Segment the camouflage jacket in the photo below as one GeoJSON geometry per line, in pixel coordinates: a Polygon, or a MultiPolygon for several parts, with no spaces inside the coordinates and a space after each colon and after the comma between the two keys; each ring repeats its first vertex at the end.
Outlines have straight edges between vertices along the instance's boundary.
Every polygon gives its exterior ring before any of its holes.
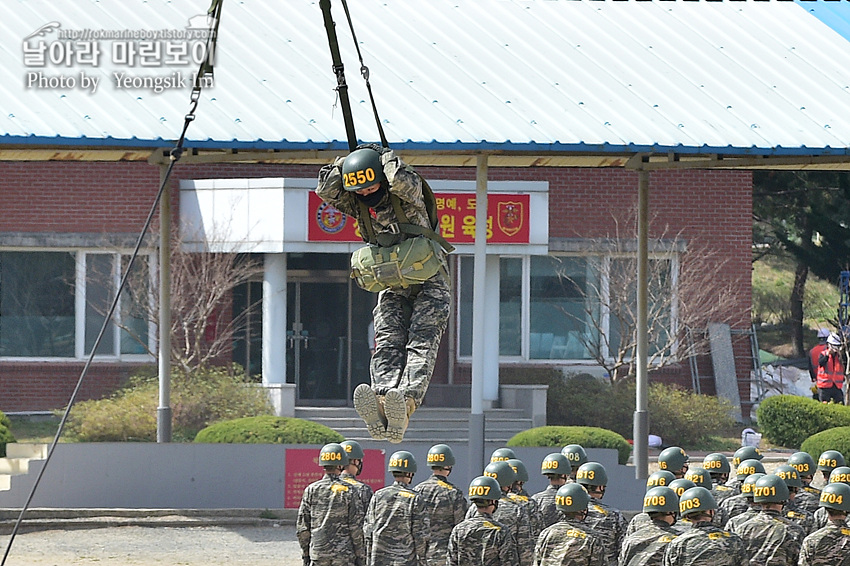
{"type": "Polygon", "coordinates": [[[361,501],[348,484],[341,481],[338,476],[327,475],[320,480],[309,485],[304,491],[297,516],[296,533],[305,561],[323,565],[360,566],[365,564],[365,554],[362,521],[364,514],[361,501]]]}
{"type": "Polygon", "coordinates": [[[738,536],[718,528],[710,522],[692,523],[693,526],[668,544],[664,554],[663,566],[746,566],[750,565],[743,540],[738,536]]]}
{"type": "MultiPolygon", "coordinates": [[[[819,507],[813,516],[813,522],[812,533],[828,525],[829,523],[829,516],[826,508],[819,507]]],[[[850,526],[850,517],[849,515],[845,522],[846,525],[850,526]]]]}
{"type": "Polygon", "coordinates": [[[629,522],[627,526],[626,533],[626,537],[630,536],[637,531],[643,528],[652,524],[652,521],[647,513],[642,512],[636,514],[629,522]]]}
{"type": "Polygon", "coordinates": [[[414,489],[423,499],[429,517],[431,532],[426,556],[429,566],[446,566],[446,554],[450,536],[454,527],[462,521],[467,508],[467,503],[463,493],[446,478],[439,475],[432,475],[431,477],[417,485],[414,489]]]}
{"type": "Polygon", "coordinates": [[[430,530],[429,518],[422,497],[400,481],[379,490],[373,495],[366,515],[364,527],[368,566],[426,566],[426,556],[430,530]]]}
{"type": "Polygon", "coordinates": [[[734,492],[733,495],[737,495],[741,493],[741,487],[743,483],[743,479],[737,479],[737,477],[732,477],[724,486],[729,488],[734,492]]]}
{"type": "Polygon", "coordinates": [[[350,485],[361,500],[365,517],[365,512],[368,507],[373,494],[372,488],[367,484],[358,480],[357,477],[347,472],[343,472],[340,476],[340,480],[350,485]]]}
{"type": "Polygon", "coordinates": [[[716,513],[722,513],[727,519],[727,520],[745,512],[750,506],[750,500],[740,493],[739,494],[725,499],[721,505],[719,505],[716,513]]]}
{"type": "Polygon", "coordinates": [[[449,566],[513,566],[518,564],[518,558],[516,542],[510,530],[496,520],[491,515],[479,513],[471,518],[464,520],[453,528],[449,539],[447,553],[447,561],[443,563],[449,566]]]}
{"type": "Polygon", "coordinates": [[[621,547],[618,562],[619,566],[655,566],[661,564],[667,545],[681,533],[672,526],[662,521],[654,521],[650,519],[649,523],[631,534],[626,536],[621,547]]]}
{"type": "Polygon", "coordinates": [[[794,499],[796,506],[813,514],[815,514],[819,506],[820,490],[810,486],[806,486],[799,490],[794,499]]]}
{"type": "Polygon", "coordinates": [[[536,501],[520,493],[508,493],[509,498],[521,506],[526,513],[530,525],[532,538],[536,540],[540,533],[544,527],[539,507],[536,501]]]}
{"type": "Polygon", "coordinates": [[[788,501],[783,509],[782,515],[788,520],[802,528],[806,536],[816,530],[815,525],[814,515],[799,506],[796,502],[796,498],[795,498],[788,501]]]}
{"type": "Polygon", "coordinates": [[[830,523],[823,528],[816,531],[804,539],[798,562],[799,566],[850,566],[850,529],[846,524],[836,523],[830,523]]]}
{"type": "MultiPolygon", "coordinates": [[[[493,518],[510,530],[517,544],[518,562],[521,566],[530,566],[533,558],[535,539],[531,535],[531,528],[526,511],[517,503],[505,495],[499,500],[497,509],[493,514],[493,518]]],[[[477,508],[473,503],[466,514],[466,518],[471,518],[478,514],[477,508]]]]}
{"type": "Polygon", "coordinates": [[[805,535],[802,528],[785,519],[782,512],[764,509],[749,520],[735,526],[733,532],[738,535],[744,540],[751,565],[768,566],[796,566],[803,539],[805,535]]]}
{"type": "Polygon", "coordinates": [[[628,524],[620,511],[604,503],[598,499],[592,499],[588,505],[588,513],[585,524],[599,536],[603,545],[607,564],[616,566],[621,545],[625,535],[628,524]]]}
{"type": "Polygon", "coordinates": [[[733,488],[723,484],[715,484],[711,490],[712,495],[715,499],[718,506],[726,499],[735,495],[740,492],[736,492],[733,488]]]}
{"type": "Polygon", "coordinates": [[[607,566],[602,542],[594,532],[583,522],[565,519],[545,528],[538,537],[534,553],[534,566],[607,566]]]}
{"type": "Polygon", "coordinates": [[[746,511],[742,513],[730,518],[724,526],[723,528],[728,531],[732,531],[739,525],[757,515],[761,510],[761,506],[757,504],[752,504],[746,511]]]}
{"type": "Polygon", "coordinates": [[[546,489],[531,496],[532,499],[537,503],[541,518],[543,529],[563,519],[561,513],[557,508],[555,504],[555,497],[560,486],[549,485],[546,489]]]}

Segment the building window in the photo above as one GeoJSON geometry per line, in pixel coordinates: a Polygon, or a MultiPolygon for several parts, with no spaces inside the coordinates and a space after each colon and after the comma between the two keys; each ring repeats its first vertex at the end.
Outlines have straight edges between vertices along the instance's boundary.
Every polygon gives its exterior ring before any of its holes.
{"type": "MultiPolygon", "coordinates": [[[[40,252],[0,251],[0,356],[12,358],[83,358],[89,355],[111,304],[130,256],[118,253],[99,253],[80,251],[40,252]]],[[[150,261],[150,255],[142,255],[137,258],[120,303],[99,345],[96,355],[120,358],[137,355],[147,355],[154,350],[150,312],[153,306],[150,261]]]]}
{"type": "MultiPolygon", "coordinates": [[[[622,341],[630,338],[635,319],[636,291],[635,258],[609,255],[565,255],[506,257],[500,259],[499,351],[503,359],[539,361],[550,360],[589,362],[600,356],[608,358],[616,354],[622,341]]],[[[668,258],[652,258],[652,272],[660,272],[660,276],[654,278],[650,294],[650,311],[658,326],[666,328],[668,332],[675,332],[674,303],[668,298],[675,295],[673,271],[676,263],[668,258]]],[[[458,353],[461,358],[472,357],[472,306],[474,258],[463,255],[460,259],[459,280],[458,353]]],[[[653,334],[650,338],[650,348],[661,346],[661,336],[653,334]]]]}

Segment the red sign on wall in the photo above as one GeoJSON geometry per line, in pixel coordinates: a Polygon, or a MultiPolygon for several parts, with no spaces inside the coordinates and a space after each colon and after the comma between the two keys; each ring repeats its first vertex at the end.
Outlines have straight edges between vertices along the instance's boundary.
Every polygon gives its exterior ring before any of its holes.
{"type": "MultiPolygon", "coordinates": [[[[298,509],[303,492],[309,484],[319,480],[324,476],[324,471],[318,462],[319,449],[286,449],[285,462],[284,507],[298,509]]],[[[358,480],[371,486],[374,491],[385,486],[385,454],[383,450],[373,449],[364,450],[363,470],[358,480]]]]}
{"type": "MultiPolygon", "coordinates": [[[[528,194],[499,194],[488,194],[487,235],[487,243],[528,244],[529,240],[530,199],[528,194]]],[[[440,231],[443,237],[450,242],[463,244],[474,243],[475,231],[476,198],[474,193],[445,193],[441,192],[436,195],[440,231]]],[[[323,202],[315,193],[310,192],[308,202],[309,213],[308,232],[308,241],[362,242],[356,220],[342,213],[335,208],[323,202]]]]}

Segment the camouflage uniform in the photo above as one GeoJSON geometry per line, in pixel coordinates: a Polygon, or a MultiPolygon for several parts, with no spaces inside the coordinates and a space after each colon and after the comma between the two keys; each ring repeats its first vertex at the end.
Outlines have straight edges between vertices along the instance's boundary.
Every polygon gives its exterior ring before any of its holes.
{"type": "MultiPolygon", "coordinates": [[[[829,517],[826,508],[819,507],[813,516],[812,533],[820,529],[821,529],[829,524],[829,517]]],[[[848,519],[844,522],[850,527],[850,515],[848,515],[848,519]]]]}
{"type": "Polygon", "coordinates": [[[375,492],[366,515],[364,529],[368,566],[425,566],[430,528],[429,520],[422,497],[400,481],[375,492]]]}
{"type": "Polygon", "coordinates": [[[737,534],[744,540],[751,565],[778,566],[796,566],[802,542],[805,536],[802,528],[785,519],[779,511],[763,509],[748,521],[738,525],[731,532],[737,534]]]}
{"type": "Polygon", "coordinates": [[[801,527],[806,535],[810,534],[816,530],[815,526],[814,515],[796,505],[796,497],[788,501],[783,509],[782,514],[787,520],[801,527]]]}
{"type": "Polygon", "coordinates": [[[717,483],[712,487],[711,492],[718,506],[720,506],[723,501],[730,497],[737,495],[734,489],[726,485],[721,484],[717,483]]]}
{"type": "Polygon", "coordinates": [[[523,508],[526,514],[530,526],[532,539],[536,539],[545,526],[542,522],[542,518],[539,507],[536,501],[525,495],[518,493],[509,493],[508,496],[510,498],[523,508]]]}
{"type": "Polygon", "coordinates": [[[365,512],[368,508],[371,499],[373,495],[373,489],[367,484],[358,480],[356,476],[347,472],[342,472],[340,475],[340,480],[350,485],[360,499],[362,504],[364,515],[365,517],[365,512]]]}
{"type": "Polygon", "coordinates": [[[652,521],[647,512],[639,512],[628,523],[625,536],[627,537],[644,528],[652,524],[652,521]]]}
{"type": "Polygon", "coordinates": [[[602,542],[592,530],[582,522],[570,519],[565,519],[545,528],[541,533],[537,541],[534,552],[534,566],[605,566],[607,563],[602,542]]]}
{"type": "Polygon", "coordinates": [[[296,533],[302,552],[304,563],[313,566],[364,566],[365,554],[362,521],[364,513],[360,499],[347,483],[341,482],[338,475],[326,474],[324,478],[309,485],[304,491],[297,516],[296,533]]]}
{"type": "Polygon", "coordinates": [[[729,518],[732,518],[744,512],[749,508],[752,497],[748,498],[741,493],[728,498],[723,501],[722,505],[719,505],[716,514],[720,513],[729,518]]]}
{"type": "Polygon", "coordinates": [[[738,536],[718,528],[709,522],[692,523],[692,527],[668,544],[664,554],[663,566],[746,566],[750,564],[743,540],[738,536]]]}
{"type": "Polygon", "coordinates": [[[624,538],[628,524],[620,511],[604,503],[598,499],[591,499],[588,508],[588,513],[585,524],[599,536],[603,544],[607,565],[616,566],[621,545],[624,538]]]}
{"type": "Polygon", "coordinates": [[[515,538],[509,529],[494,519],[491,515],[478,512],[475,516],[464,520],[452,529],[448,544],[447,561],[443,563],[449,566],[514,566],[519,562],[515,538]]]}
{"type": "Polygon", "coordinates": [[[798,562],[799,566],[850,566],[850,529],[844,524],[830,523],[823,528],[816,531],[804,539],[798,562]]]}
{"type": "Polygon", "coordinates": [[[761,510],[761,506],[752,506],[742,513],[730,518],[724,526],[723,528],[728,531],[733,532],[736,527],[757,515],[761,510]]]}
{"type": "MultiPolygon", "coordinates": [[[[379,293],[377,305],[373,311],[376,349],[371,361],[371,374],[372,388],[377,395],[385,395],[389,389],[397,388],[418,407],[422,403],[432,375],[441,338],[447,324],[450,307],[450,286],[444,272],[439,272],[422,284],[402,289],[385,289],[379,293]]],[[[384,173],[389,185],[389,192],[399,197],[402,210],[412,224],[430,228],[420,177],[389,149],[380,154],[384,173]]],[[[316,193],[324,201],[347,215],[358,218],[360,214],[356,195],[342,187],[341,170],[344,158],[338,157],[333,164],[322,168],[316,193]]],[[[379,204],[373,207],[376,216],[372,220],[376,233],[393,234],[398,221],[387,193],[379,204]]],[[[444,265],[446,256],[440,251],[444,265]]]]}
{"type": "MultiPolygon", "coordinates": [[[[741,487],[743,483],[743,479],[738,479],[737,477],[733,477],[725,483],[725,487],[729,488],[733,492],[731,496],[737,495],[741,493],[741,487]]],[[[726,497],[731,497],[730,495],[726,497]]]]}
{"type": "MultiPolygon", "coordinates": [[[[535,539],[531,533],[531,528],[526,511],[519,504],[503,494],[503,496],[499,501],[498,507],[492,517],[509,529],[516,542],[519,561],[520,566],[530,566],[533,559],[535,539]]],[[[472,518],[479,513],[477,508],[473,503],[465,514],[467,519],[472,518]]]]}
{"type": "Polygon", "coordinates": [[[679,535],[680,531],[663,521],[654,521],[650,519],[648,523],[637,531],[625,537],[619,555],[619,566],[648,566],[661,565],[667,545],[679,535]]]}
{"type": "Polygon", "coordinates": [[[531,496],[531,498],[537,503],[542,521],[543,529],[563,519],[561,513],[556,507],[555,500],[557,492],[560,486],[555,486],[550,484],[546,489],[531,496]]]}
{"type": "Polygon", "coordinates": [[[799,490],[794,499],[795,503],[799,508],[814,514],[819,507],[820,490],[810,486],[805,486],[800,490],[799,490]]]}
{"type": "Polygon", "coordinates": [[[450,536],[454,527],[462,521],[467,508],[467,503],[463,493],[459,490],[445,477],[434,474],[429,478],[417,485],[414,489],[424,501],[430,524],[430,538],[426,555],[429,566],[446,566],[446,554],[450,536]]]}

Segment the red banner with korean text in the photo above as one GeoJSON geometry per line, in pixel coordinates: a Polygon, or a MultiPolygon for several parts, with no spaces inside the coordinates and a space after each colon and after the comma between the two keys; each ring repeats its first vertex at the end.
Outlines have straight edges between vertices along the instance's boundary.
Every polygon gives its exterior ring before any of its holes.
{"type": "MultiPolygon", "coordinates": [[[[324,472],[318,461],[319,449],[289,449],[285,450],[285,469],[284,508],[299,508],[304,489],[310,484],[324,477],[324,472]]],[[[371,486],[374,491],[385,486],[385,454],[383,450],[373,449],[364,449],[363,469],[358,479],[362,482],[371,486]]]]}
{"type": "MultiPolygon", "coordinates": [[[[530,234],[529,220],[530,216],[529,194],[512,194],[496,193],[488,194],[487,233],[487,242],[505,244],[529,244],[530,234]]],[[[476,195],[472,193],[460,193],[438,192],[436,197],[441,235],[452,244],[474,244],[476,205],[476,195]]],[[[356,220],[343,214],[335,208],[324,203],[315,193],[311,192],[308,201],[309,214],[308,231],[308,241],[353,242],[362,242],[356,220]]]]}

